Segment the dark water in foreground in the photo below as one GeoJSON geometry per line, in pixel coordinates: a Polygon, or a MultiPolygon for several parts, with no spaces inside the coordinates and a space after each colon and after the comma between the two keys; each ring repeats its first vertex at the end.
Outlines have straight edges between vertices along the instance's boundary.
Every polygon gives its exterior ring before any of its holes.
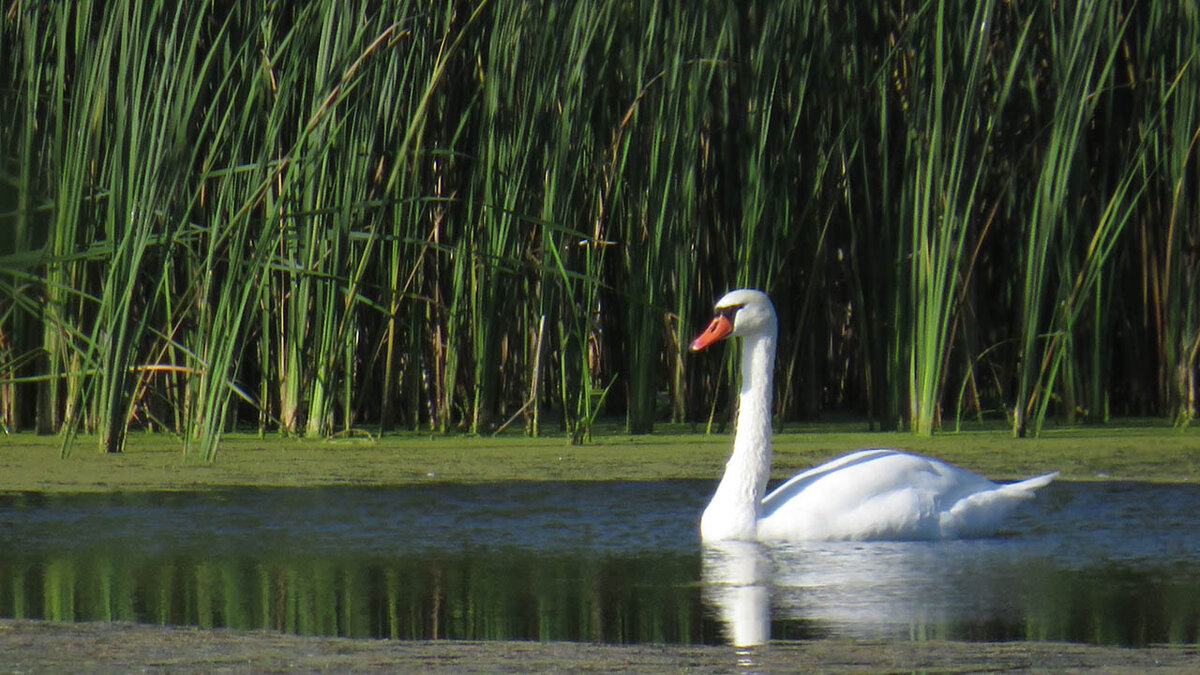
{"type": "Polygon", "coordinates": [[[519,483],[388,488],[246,489],[216,492],[45,496],[38,494],[0,494],[0,616],[76,621],[116,620],[363,637],[590,640],[608,642],[717,643],[759,611],[773,638],[842,636],[1000,640],[1057,640],[1120,645],[1200,643],[1200,486],[1120,483],[1053,483],[1014,517],[1006,534],[984,540],[890,543],[829,543],[701,551],[695,524],[713,485],[709,480],[648,483],[519,483]]]}

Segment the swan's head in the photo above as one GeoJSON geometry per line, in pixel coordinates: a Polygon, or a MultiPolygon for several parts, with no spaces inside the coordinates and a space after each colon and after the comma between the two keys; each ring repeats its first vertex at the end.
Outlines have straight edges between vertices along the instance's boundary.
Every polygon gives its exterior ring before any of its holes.
{"type": "Polygon", "coordinates": [[[718,300],[715,306],[715,315],[704,331],[692,341],[690,348],[694,351],[700,351],[715,342],[730,336],[775,335],[777,328],[774,307],[768,296],[761,291],[750,289],[739,289],[728,293],[718,300]]]}

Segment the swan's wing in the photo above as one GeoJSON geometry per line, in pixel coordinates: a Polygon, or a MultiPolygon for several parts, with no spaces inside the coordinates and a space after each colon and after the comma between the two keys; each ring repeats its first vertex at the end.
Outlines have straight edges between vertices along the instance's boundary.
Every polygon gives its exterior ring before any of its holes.
{"type": "MultiPolygon", "coordinates": [[[[960,485],[972,483],[972,474],[930,458],[888,449],[873,449],[850,454],[804,472],[781,486],[764,499],[758,527],[759,537],[774,540],[829,539],[915,539],[936,537],[937,513],[942,496],[958,491],[960,485]]],[[[995,485],[977,476],[987,486],[995,485]]]]}
{"type": "Polygon", "coordinates": [[[759,523],[759,536],[770,539],[921,539],[943,537],[943,518],[957,505],[961,505],[963,530],[974,530],[974,523],[983,524],[993,498],[982,496],[1002,489],[997,506],[1006,499],[1014,500],[1050,478],[1040,477],[1011,487],[998,485],[979,475],[935,459],[888,449],[875,449],[850,454],[804,472],[780,486],[763,500],[759,523]]]}
{"type": "Polygon", "coordinates": [[[803,491],[814,482],[844,468],[859,465],[884,456],[903,454],[896,450],[877,448],[859,451],[836,458],[825,463],[808,469],[798,474],[779,486],[764,497],[762,501],[762,515],[767,515],[803,491]]]}

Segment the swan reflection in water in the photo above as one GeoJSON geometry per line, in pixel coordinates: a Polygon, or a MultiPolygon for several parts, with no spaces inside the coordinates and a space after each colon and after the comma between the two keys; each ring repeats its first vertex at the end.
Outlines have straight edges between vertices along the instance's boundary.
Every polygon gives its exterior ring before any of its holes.
{"type": "Polygon", "coordinates": [[[811,635],[868,638],[908,638],[930,626],[945,627],[960,622],[977,625],[980,621],[1019,626],[1031,608],[1039,584],[1045,581],[1045,560],[1029,547],[1002,538],[927,542],[810,542],[775,544],[747,541],[705,542],[702,554],[702,579],[704,600],[715,610],[732,645],[741,648],[762,645],[770,641],[771,619],[804,622],[811,635]]]}
{"type": "Polygon", "coordinates": [[[770,590],[772,570],[764,545],[753,541],[728,540],[707,543],[703,546],[702,569],[703,590],[706,601],[715,608],[732,645],[739,648],[763,645],[770,639],[770,590]]]}

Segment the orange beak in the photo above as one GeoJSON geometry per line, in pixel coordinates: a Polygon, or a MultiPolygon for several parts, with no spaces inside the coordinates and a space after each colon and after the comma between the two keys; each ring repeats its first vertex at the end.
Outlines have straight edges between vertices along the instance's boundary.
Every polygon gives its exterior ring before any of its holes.
{"type": "Polygon", "coordinates": [[[704,331],[693,340],[690,345],[691,351],[699,351],[704,349],[714,343],[730,335],[733,329],[732,323],[728,317],[723,314],[719,314],[713,318],[704,331]]]}

